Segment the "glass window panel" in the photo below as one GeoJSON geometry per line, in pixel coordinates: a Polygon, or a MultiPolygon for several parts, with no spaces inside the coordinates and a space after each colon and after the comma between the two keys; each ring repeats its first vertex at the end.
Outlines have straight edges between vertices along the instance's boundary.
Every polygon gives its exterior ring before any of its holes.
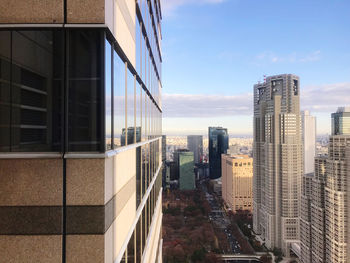
{"type": "Polygon", "coordinates": [[[134,233],[133,233],[129,241],[127,248],[127,262],[130,263],[134,263],[135,259],[135,237],[134,233]]]}
{"type": "Polygon", "coordinates": [[[10,144],[11,132],[10,128],[11,118],[10,120],[11,114],[11,59],[11,31],[0,31],[0,151],[4,152],[11,151],[10,144]]]}
{"type": "MultiPolygon", "coordinates": [[[[5,105],[5,117],[8,112],[8,106],[11,106],[11,130],[10,151],[16,151],[40,152],[43,151],[61,151],[62,117],[62,105],[63,39],[62,31],[58,30],[52,30],[46,31],[38,30],[36,31],[12,31],[12,36],[11,81],[10,104],[5,105]]],[[[1,75],[6,79],[8,75],[9,65],[8,57],[1,58],[1,75]]],[[[1,83],[3,95],[8,95],[9,82],[4,81],[1,83]]],[[[5,50],[9,46],[5,46],[0,49],[5,50]]],[[[4,96],[5,100],[10,97],[4,96]]]]}
{"type": "Polygon", "coordinates": [[[141,168],[142,163],[141,156],[141,146],[136,148],[136,207],[137,209],[141,201],[142,195],[142,187],[141,168]]]}
{"type": "Polygon", "coordinates": [[[103,47],[103,32],[98,30],[71,30],[69,34],[69,83],[68,100],[69,114],[68,125],[69,151],[101,151],[101,92],[102,88],[101,73],[103,59],[102,55],[103,47]]]}
{"type": "Polygon", "coordinates": [[[141,106],[142,108],[141,101],[142,103],[141,92],[142,88],[140,84],[138,83],[137,82],[136,89],[136,95],[135,93],[136,99],[135,103],[136,105],[136,142],[140,142],[141,140],[141,124],[142,126],[141,119],[141,106]]]}
{"type": "Polygon", "coordinates": [[[125,132],[125,69],[125,65],[116,52],[114,51],[113,59],[114,67],[113,89],[114,93],[114,104],[113,102],[114,108],[114,146],[116,147],[125,146],[125,133],[123,137],[123,133],[125,132]]]}
{"type": "Polygon", "coordinates": [[[141,49],[142,41],[141,43],[142,36],[142,32],[140,27],[140,23],[138,19],[137,17],[136,22],[136,33],[135,31],[136,39],[136,70],[140,76],[141,70],[141,63],[142,59],[141,54],[141,49]]]}
{"type": "Polygon", "coordinates": [[[127,73],[127,123],[128,127],[127,134],[127,144],[133,144],[135,139],[135,121],[134,117],[135,107],[134,100],[135,102],[135,92],[136,80],[133,74],[128,70],[127,73]]]}
{"type": "Polygon", "coordinates": [[[146,140],[146,98],[147,94],[146,93],[142,88],[141,93],[141,102],[142,100],[141,107],[141,125],[142,133],[141,131],[142,141],[144,141],[146,140]]]}
{"type": "Polygon", "coordinates": [[[112,49],[111,45],[107,39],[105,41],[105,105],[105,126],[106,150],[108,150],[112,149],[112,82],[112,49]]]}

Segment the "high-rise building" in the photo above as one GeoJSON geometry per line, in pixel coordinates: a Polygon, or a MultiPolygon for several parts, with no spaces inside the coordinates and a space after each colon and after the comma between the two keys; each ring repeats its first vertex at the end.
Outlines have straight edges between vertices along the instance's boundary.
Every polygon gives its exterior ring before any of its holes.
{"type": "Polygon", "coordinates": [[[314,116],[310,115],[309,111],[303,111],[302,114],[302,137],[303,145],[304,167],[304,174],[313,174],[314,170],[314,159],[316,155],[316,119],[314,116]]]}
{"type": "Polygon", "coordinates": [[[307,208],[303,207],[303,201],[301,209],[301,219],[307,210],[309,214],[308,220],[301,220],[301,259],[303,263],[316,262],[338,262],[342,263],[349,262],[350,257],[348,245],[350,241],[348,220],[350,208],[346,197],[349,191],[348,180],[350,173],[350,130],[346,130],[349,124],[350,108],[339,108],[337,112],[332,114],[332,134],[329,141],[329,155],[315,158],[315,172],[311,182],[311,191],[306,194],[311,200],[311,207],[307,208]],[[306,228],[311,221],[310,233],[307,236],[302,233],[307,233],[306,228]]]}
{"type": "Polygon", "coordinates": [[[349,223],[350,203],[347,197],[350,191],[348,179],[350,175],[350,107],[346,108],[339,108],[337,112],[332,114],[332,134],[329,143],[329,153],[327,161],[326,172],[325,199],[325,233],[326,255],[325,262],[333,262],[344,263],[350,261],[350,242],[349,223]]]}
{"type": "Polygon", "coordinates": [[[161,224],[162,220],[161,175],[161,85],[161,1],[101,0],[90,1],[57,0],[53,1],[10,1],[2,1],[0,16],[0,239],[0,262],[95,262],[161,262],[162,256],[161,224]]]}
{"type": "Polygon", "coordinates": [[[253,188],[253,159],[246,155],[236,155],[222,154],[222,175],[221,179],[222,183],[222,198],[231,209],[235,213],[239,211],[246,210],[252,211],[253,195],[252,196],[253,188]]]}
{"type": "Polygon", "coordinates": [[[209,127],[208,131],[209,145],[209,163],[210,175],[210,179],[216,179],[221,177],[221,156],[222,154],[226,154],[227,152],[229,141],[228,133],[226,128],[218,127],[209,127]]]}
{"type": "Polygon", "coordinates": [[[311,217],[312,185],[312,181],[314,174],[314,163],[316,151],[316,118],[310,115],[309,111],[302,111],[302,134],[304,165],[304,172],[302,180],[301,202],[300,205],[300,241],[301,258],[302,262],[311,262],[311,217]]]}
{"type": "MultiPolygon", "coordinates": [[[[311,258],[311,262],[315,262],[321,263],[325,262],[326,245],[325,234],[325,187],[326,173],[327,157],[315,157],[315,171],[314,176],[312,180],[312,189],[311,196],[312,194],[311,209],[311,258]]],[[[308,263],[305,260],[304,263],[308,263]]]]}
{"type": "Polygon", "coordinates": [[[303,173],[303,155],[299,90],[299,76],[288,74],[267,77],[265,82],[254,85],[254,142],[253,149],[254,163],[253,194],[254,198],[253,205],[253,228],[255,233],[260,234],[266,245],[269,249],[278,248],[282,249],[283,253],[288,255],[291,243],[299,241],[299,209],[301,190],[301,181],[303,173]]]}
{"type": "Polygon", "coordinates": [[[190,151],[194,153],[194,160],[195,164],[200,163],[201,159],[203,155],[203,136],[201,135],[188,135],[187,138],[187,147],[190,151]]]}
{"type": "Polygon", "coordinates": [[[174,159],[176,166],[177,173],[177,177],[179,181],[179,189],[182,190],[191,190],[195,189],[195,183],[194,162],[194,154],[188,150],[186,149],[178,149],[174,154],[174,159]]]}

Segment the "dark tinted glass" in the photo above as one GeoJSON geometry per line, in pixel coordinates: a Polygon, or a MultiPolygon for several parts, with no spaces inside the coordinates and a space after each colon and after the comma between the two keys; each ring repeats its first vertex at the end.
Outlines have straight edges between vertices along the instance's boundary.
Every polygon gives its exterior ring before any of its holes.
{"type": "Polygon", "coordinates": [[[101,143],[103,127],[102,126],[102,116],[101,101],[103,85],[102,77],[103,65],[103,56],[104,36],[102,31],[94,30],[84,30],[80,29],[70,31],[69,36],[69,73],[68,110],[69,114],[68,119],[68,138],[69,142],[68,151],[102,151],[101,143]]]}
{"type": "Polygon", "coordinates": [[[11,82],[10,84],[11,76],[11,32],[4,31],[0,31],[0,151],[10,151],[10,134],[11,112],[11,82]]]}
{"type": "Polygon", "coordinates": [[[32,152],[55,151],[61,151],[62,117],[62,100],[63,44],[63,36],[62,31],[58,30],[38,31],[0,31],[0,99],[1,103],[0,116],[0,125],[1,133],[0,146],[2,151],[25,151],[32,152]],[[12,52],[9,53],[10,48],[12,52]]]}

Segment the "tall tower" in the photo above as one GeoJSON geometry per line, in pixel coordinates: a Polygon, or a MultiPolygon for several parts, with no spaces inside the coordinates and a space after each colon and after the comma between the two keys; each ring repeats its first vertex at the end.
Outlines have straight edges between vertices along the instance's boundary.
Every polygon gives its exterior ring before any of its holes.
{"type": "Polygon", "coordinates": [[[267,77],[264,83],[254,85],[254,163],[253,194],[254,198],[253,205],[253,228],[256,233],[260,234],[265,241],[265,245],[269,248],[281,248],[284,254],[288,254],[290,243],[299,239],[299,211],[301,188],[301,180],[303,173],[303,151],[300,108],[299,76],[288,74],[267,77]]]}
{"type": "Polygon", "coordinates": [[[302,180],[301,205],[300,203],[300,226],[301,254],[301,258],[302,262],[306,263],[311,262],[311,211],[312,189],[312,181],[314,174],[315,166],[314,168],[316,149],[316,118],[310,115],[309,111],[302,111],[302,138],[303,146],[304,168],[304,172],[302,180]]]}
{"type": "Polygon", "coordinates": [[[190,151],[194,153],[194,163],[196,164],[200,162],[201,158],[203,155],[203,136],[201,135],[188,135],[187,138],[187,147],[190,151]]]}
{"type": "Polygon", "coordinates": [[[229,142],[228,133],[226,128],[218,127],[209,127],[208,131],[209,143],[209,163],[210,175],[210,179],[216,179],[221,177],[221,154],[226,154],[227,152],[229,142]]]}
{"type": "Polygon", "coordinates": [[[332,133],[329,144],[329,156],[327,162],[325,196],[325,212],[326,252],[326,262],[335,262],[342,263],[349,262],[350,258],[350,249],[349,244],[350,240],[349,225],[349,219],[350,207],[348,195],[350,191],[350,185],[349,181],[350,175],[350,107],[339,108],[337,112],[332,114],[332,133]]]}

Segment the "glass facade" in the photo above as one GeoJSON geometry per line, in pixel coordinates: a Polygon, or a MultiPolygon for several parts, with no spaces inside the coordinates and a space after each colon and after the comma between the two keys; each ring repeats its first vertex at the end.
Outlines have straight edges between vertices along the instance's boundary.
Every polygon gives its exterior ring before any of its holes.
{"type": "Polygon", "coordinates": [[[210,178],[212,179],[216,179],[221,177],[221,154],[226,154],[227,152],[229,140],[228,135],[227,129],[219,127],[209,127],[208,133],[209,141],[209,160],[210,178]]]}
{"type": "MultiPolygon", "coordinates": [[[[140,76],[132,65],[120,56],[117,45],[114,40],[106,37],[105,29],[80,29],[5,31],[0,31],[0,150],[1,152],[103,152],[161,136],[161,123],[157,120],[162,115],[156,100],[158,90],[153,87],[156,80],[154,59],[144,52],[144,69],[140,63],[137,69],[146,73],[140,76]]],[[[144,38],[145,50],[149,49],[147,38],[144,38]]],[[[140,44],[138,53],[141,60],[142,48],[140,44]]],[[[148,149],[147,157],[152,155],[152,149],[148,149]]],[[[140,39],[142,32],[140,27],[140,39]]]]}

